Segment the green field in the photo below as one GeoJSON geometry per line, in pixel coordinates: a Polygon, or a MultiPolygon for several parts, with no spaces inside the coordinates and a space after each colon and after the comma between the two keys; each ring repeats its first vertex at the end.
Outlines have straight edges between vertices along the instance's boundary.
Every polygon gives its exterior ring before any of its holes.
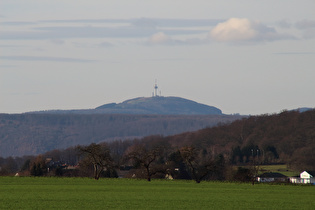
{"type": "Polygon", "coordinates": [[[122,179],[101,179],[97,181],[89,178],[57,178],[15,177],[0,177],[0,209],[314,209],[315,205],[315,186],[287,185],[279,185],[257,184],[253,186],[249,184],[213,182],[201,182],[199,185],[192,181],[177,181],[155,180],[148,182],[144,180],[122,179]]]}
{"type": "Polygon", "coordinates": [[[302,172],[291,170],[292,169],[288,169],[287,165],[261,165],[260,167],[259,165],[260,172],[261,174],[265,172],[275,172],[280,173],[284,175],[289,177],[292,176],[300,176],[298,175],[302,172]]]}

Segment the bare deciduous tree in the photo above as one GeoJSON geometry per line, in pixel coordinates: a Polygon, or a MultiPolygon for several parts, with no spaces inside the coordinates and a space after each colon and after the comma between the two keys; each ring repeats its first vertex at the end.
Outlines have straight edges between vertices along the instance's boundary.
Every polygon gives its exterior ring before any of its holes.
{"type": "Polygon", "coordinates": [[[80,162],[80,164],[89,165],[93,165],[94,171],[94,179],[98,180],[99,179],[101,174],[104,170],[108,170],[113,167],[112,163],[112,159],[110,154],[110,150],[106,144],[97,144],[93,143],[88,146],[78,146],[77,148],[80,154],[83,158],[80,162]]]}
{"type": "Polygon", "coordinates": [[[151,149],[147,149],[142,145],[135,145],[131,147],[129,152],[127,152],[126,158],[131,160],[133,161],[135,166],[141,167],[145,169],[146,175],[147,180],[150,181],[152,176],[158,173],[165,173],[165,169],[163,164],[158,164],[158,160],[161,156],[163,149],[162,147],[155,147],[151,149]]]}
{"type": "Polygon", "coordinates": [[[189,147],[187,146],[180,149],[180,151],[181,155],[189,170],[193,179],[198,183],[200,183],[202,179],[204,179],[209,173],[213,171],[215,166],[214,162],[210,156],[208,155],[206,151],[201,151],[191,146],[189,147]]]}

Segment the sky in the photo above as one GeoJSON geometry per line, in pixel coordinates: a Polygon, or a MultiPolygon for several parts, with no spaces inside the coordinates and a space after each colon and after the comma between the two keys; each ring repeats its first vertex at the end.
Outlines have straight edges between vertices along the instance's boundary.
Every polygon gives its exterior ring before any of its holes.
{"type": "Polygon", "coordinates": [[[156,80],[162,96],[177,96],[219,108],[226,114],[248,114],[253,115],[270,114],[301,107],[315,107],[315,0],[266,0],[262,1],[254,0],[161,0],[157,1],[135,0],[88,0],[0,0],[0,113],[22,113],[32,111],[63,109],[91,109],[107,103],[118,103],[137,97],[151,97],[156,80]]]}

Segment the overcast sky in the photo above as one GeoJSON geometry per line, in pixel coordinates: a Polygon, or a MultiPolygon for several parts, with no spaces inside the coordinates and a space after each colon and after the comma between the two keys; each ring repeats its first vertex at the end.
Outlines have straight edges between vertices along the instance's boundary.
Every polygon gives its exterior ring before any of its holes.
{"type": "Polygon", "coordinates": [[[20,113],[30,111],[57,109],[87,109],[114,102],[119,103],[125,100],[137,97],[151,97],[156,79],[162,96],[178,96],[217,107],[227,114],[254,114],[276,113],[282,110],[303,107],[315,107],[315,0],[266,0],[262,1],[246,0],[161,0],[157,1],[137,0],[65,0],[0,0],[0,113],[20,113]]]}

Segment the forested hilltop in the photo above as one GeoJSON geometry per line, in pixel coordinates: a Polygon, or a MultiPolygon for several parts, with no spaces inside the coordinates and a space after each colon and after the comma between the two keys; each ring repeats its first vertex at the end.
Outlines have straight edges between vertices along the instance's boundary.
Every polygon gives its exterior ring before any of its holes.
{"type": "Polygon", "coordinates": [[[292,111],[284,111],[280,114],[253,116],[235,121],[230,124],[203,129],[196,132],[191,132],[169,137],[169,142],[175,147],[181,147],[187,145],[193,145],[198,148],[206,149],[215,155],[220,154],[224,154],[232,164],[245,164],[251,162],[253,157],[259,158],[259,162],[268,164],[279,163],[283,163],[300,170],[315,170],[315,109],[306,112],[292,111]]]}
{"type": "Polygon", "coordinates": [[[55,149],[63,149],[80,144],[82,145],[110,141],[116,139],[139,138],[150,135],[172,135],[188,131],[193,131],[207,127],[211,127],[220,123],[227,123],[241,118],[243,116],[213,115],[142,115],[120,114],[52,114],[40,113],[32,114],[0,114],[0,157],[31,155],[40,154],[55,149]]]}
{"type": "Polygon", "coordinates": [[[113,103],[105,104],[94,109],[63,110],[52,110],[32,112],[34,113],[67,114],[71,113],[72,114],[133,114],[150,115],[154,114],[155,115],[221,115],[222,111],[216,107],[203,104],[190,100],[178,97],[171,97],[156,96],[152,97],[140,97],[127,100],[121,103],[113,103]]]}

